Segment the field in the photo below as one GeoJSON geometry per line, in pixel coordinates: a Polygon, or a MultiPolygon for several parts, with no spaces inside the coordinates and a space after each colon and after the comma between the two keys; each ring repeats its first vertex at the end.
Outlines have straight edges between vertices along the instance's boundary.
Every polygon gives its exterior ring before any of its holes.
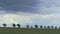
{"type": "Polygon", "coordinates": [[[34,28],[0,28],[0,34],[60,34],[60,29],[46,29],[34,28]]]}

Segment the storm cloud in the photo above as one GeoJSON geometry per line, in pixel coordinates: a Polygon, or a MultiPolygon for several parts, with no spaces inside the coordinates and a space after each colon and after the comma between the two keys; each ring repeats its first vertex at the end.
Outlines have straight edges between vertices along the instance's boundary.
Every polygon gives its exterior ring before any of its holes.
{"type": "Polygon", "coordinates": [[[40,0],[0,0],[0,10],[5,10],[5,12],[10,13],[14,12],[12,13],[17,12],[21,11],[19,12],[25,12],[34,13],[38,13],[38,8],[37,8],[40,2],[38,1],[40,0]]]}
{"type": "Polygon", "coordinates": [[[14,13],[19,12],[30,13],[34,13],[47,14],[59,13],[60,12],[59,8],[60,10],[60,0],[0,0],[0,8],[1,12],[2,10],[7,13],[14,13]]]}

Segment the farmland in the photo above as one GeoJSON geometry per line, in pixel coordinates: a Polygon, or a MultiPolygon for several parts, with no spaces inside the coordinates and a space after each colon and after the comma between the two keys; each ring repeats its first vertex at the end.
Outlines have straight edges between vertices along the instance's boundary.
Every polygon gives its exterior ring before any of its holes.
{"type": "Polygon", "coordinates": [[[60,34],[60,29],[46,29],[34,28],[6,28],[2,27],[4,28],[0,28],[0,34],[60,34]]]}

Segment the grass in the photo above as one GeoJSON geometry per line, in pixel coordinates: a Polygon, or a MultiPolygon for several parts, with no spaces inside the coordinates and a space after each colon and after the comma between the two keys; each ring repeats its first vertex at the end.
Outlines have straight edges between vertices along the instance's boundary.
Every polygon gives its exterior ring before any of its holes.
{"type": "Polygon", "coordinates": [[[46,29],[34,28],[0,28],[0,34],[60,34],[60,29],[46,29]]]}

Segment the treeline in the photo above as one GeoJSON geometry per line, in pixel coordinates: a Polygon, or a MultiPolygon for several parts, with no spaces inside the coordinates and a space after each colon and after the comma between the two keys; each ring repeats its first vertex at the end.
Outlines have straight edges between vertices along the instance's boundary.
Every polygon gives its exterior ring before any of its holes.
{"type": "MultiPolygon", "coordinates": [[[[54,26],[56,27],[52,26],[47,26],[39,25],[41,26],[35,25],[33,26],[35,27],[27,25],[26,24],[26,28],[32,28],[36,27],[35,28],[47,29],[60,29],[60,27],[54,26]]],[[[19,24],[12,24],[12,25],[14,29],[17,25],[19,29],[20,27],[21,29],[21,25],[19,24]]],[[[4,23],[5,24],[1,24],[5,27],[8,25],[4,23]]]]}

